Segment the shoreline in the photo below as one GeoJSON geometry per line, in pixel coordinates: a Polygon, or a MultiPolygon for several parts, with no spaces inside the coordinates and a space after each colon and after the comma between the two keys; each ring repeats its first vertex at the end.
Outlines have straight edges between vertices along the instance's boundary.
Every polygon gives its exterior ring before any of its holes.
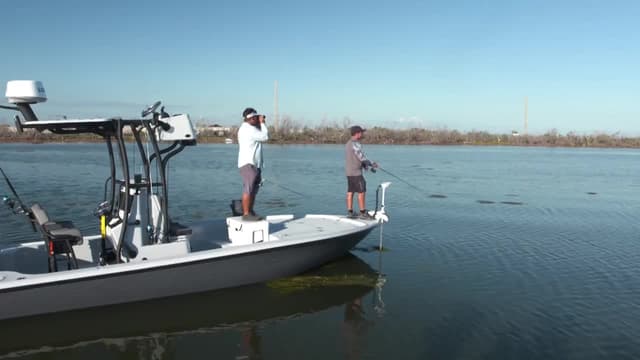
{"type": "MultiPolygon", "coordinates": [[[[542,135],[498,134],[492,134],[480,131],[474,131],[463,133],[456,130],[433,130],[421,128],[399,130],[375,127],[366,131],[363,143],[374,145],[401,145],[460,146],[511,146],[534,147],[595,148],[640,148],[640,137],[624,137],[616,133],[612,134],[598,133],[587,135],[579,135],[573,132],[562,134],[553,129],[542,135]]],[[[345,128],[336,127],[316,128],[279,128],[278,131],[270,127],[268,144],[281,145],[320,145],[343,144],[347,142],[349,137],[345,128]]],[[[0,131],[0,143],[27,143],[31,144],[52,143],[99,143],[104,141],[101,136],[90,134],[82,134],[66,135],[44,132],[26,131],[22,133],[7,131],[0,131]]],[[[232,128],[228,132],[215,132],[205,129],[200,129],[197,136],[198,144],[225,144],[225,139],[236,139],[237,128],[232,128]]],[[[135,138],[130,134],[124,134],[125,141],[133,142],[135,138]]]]}
{"type": "MultiPolygon", "coordinates": [[[[640,149],[640,145],[604,145],[600,144],[584,145],[550,144],[504,143],[430,143],[408,142],[404,143],[372,142],[364,140],[363,144],[370,145],[393,146],[466,146],[489,147],[534,147],[557,148],[579,148],[602,149],[640,149]]],[[[101,139],[76,139],[70,140],[66,139],[62,140],[56,139],[38,140],[34,141],[29,139],[13,139],[8,141],[5,139],[0,139],[0,145],[5,144],[46,145],[44,144],[67,144],[71,145],[76,144],[101,144],[105,141],[101,139]]],[[[295,145],[344,145],[344,142],[313,142],[277,141],[269,141],[265,144],[280,146],[295,145]]],[[[229,145],[238,145],[235,143],[229,144],[225,143],[224,139],[217,141],[203,141],[198,138],[198,144],[206,145],[210,144],[229,145]]],[[[134,143],[134,141],[125,141],[128,143],[134,143]]]]}

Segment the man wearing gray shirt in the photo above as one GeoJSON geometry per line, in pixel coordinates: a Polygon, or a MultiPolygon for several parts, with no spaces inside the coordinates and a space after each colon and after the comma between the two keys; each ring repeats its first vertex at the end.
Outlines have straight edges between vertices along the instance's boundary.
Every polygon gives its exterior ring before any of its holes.
{"type": "Polygon", "coordinates": [[[367,159],[363,151],[360,141],[366,129],[359,126],[352,126],[350,129],[351,139],[345,144],[345,170],[347,178],[347,197],[346,197],[348,216],[353,217],[353,194],[358,192],[358,204],[361,218],[369,218],[365,206],[366,182],[363,176],[362,169],[368,170],[370,167],[373,173],[378,164],[367,159]]]}

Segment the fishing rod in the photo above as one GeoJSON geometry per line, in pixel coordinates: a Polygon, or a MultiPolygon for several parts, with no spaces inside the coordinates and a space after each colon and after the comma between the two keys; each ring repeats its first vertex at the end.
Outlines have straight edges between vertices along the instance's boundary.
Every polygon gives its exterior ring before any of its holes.
{"type": "Polygon", "coordinates": [[[2,200],[10,209],[14,214],[19,214],[27,216],[34,232],[37,231],[34,221],[33,221],[30,209],[24,204],[15,189],[8,177],[2,168],[0,166],[0,171],[4,179],[11,191],[15,199],[12,199],[5,195],[2,200]],[[18,207],[16,210],[16,200],[17,202],[18,207]]]}
{"type": "Polygon", "coordinates": [[[3,197],[3,201],[15,212],[13,213],[24,213],[28,212],[28,208],[26,207],[17,193],[14,187],[9,179],[6,174],[0,166],[0,171],[3,175],[4,179],[11,191],[14,197],[18,204],[19,208],[18,212],[16,212],[15,207],[15,200],[11,199],[6,196],[3,197]]]}
{"type": "Polygon", "coordinates": [[[423,192],[423,189],[421,189],[414,185],[410,183],[396,175],[386,170],[381,167],[377,167],[377,170],[380,170],[391,176],[407,185],[412,188],[418,191],[423,192]]]}

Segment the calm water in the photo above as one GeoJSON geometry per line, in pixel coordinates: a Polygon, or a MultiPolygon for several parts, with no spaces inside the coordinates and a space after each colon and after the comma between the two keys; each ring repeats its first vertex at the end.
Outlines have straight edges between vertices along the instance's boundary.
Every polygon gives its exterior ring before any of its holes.
{"type": "MultiPolygon", "coordinates": [[[[336,284],[284,291],[263,285],[38,318],[0,322],[0,355],[13,358],[121,358],[312,359],[355,358],[378,359],[630,359],[640,358],[640,227],[638,223],[640,150],[461,147],[364,146],[367,153],[388,171],[422,190],[418,191],[386,173],[367,174],[369,207],[373,206],[375,185],[383,181],[393,181],[386,201],[392,221],[383,228],[384,253],[369,250],[380,241],[380,232],[371,233],[350,256],[315,272],[375,280],[378,286],[336,284]]],[[[0,163],[26,203],[40,202],[55,219],[71,219],[86,233],[97,233],[97,221],[90,213],[101,200],[106,172],[104,145],[19,145],[0,145],[0,163]]],[[[258,213],[343,213],[345,184],[342,167],[342,146],[266,146],[267,168],[257,207],[258,213]]],[[[171,212],[180,222],[229,214],[229,202],[240,192],[235,145],[201,145],[179,154],[170,165],[171,212]]],[[[18,241],[26,236],[37,239],[24,220],[1,208],[0,242],[18,241]]]]}

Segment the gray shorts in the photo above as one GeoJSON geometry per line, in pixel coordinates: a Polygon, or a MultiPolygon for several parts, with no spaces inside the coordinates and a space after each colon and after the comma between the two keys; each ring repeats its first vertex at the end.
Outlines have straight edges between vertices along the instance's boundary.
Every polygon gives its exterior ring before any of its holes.
{"type": "Polygon", "coordinates": [[[347,176],[347,183],[348,187],[347,192],[352,193],[365,193],[366,191],[366,182],[363,176],[361,175],[359,176],[347,176]]]}
{"type": "Polygon", "coordinates": [[[239,169],[243,184],[243,193],[245,194],[256,195],[258,191],[261,180],[261,170],[253,165],[247,164],[239,168],[239,169]]]}

